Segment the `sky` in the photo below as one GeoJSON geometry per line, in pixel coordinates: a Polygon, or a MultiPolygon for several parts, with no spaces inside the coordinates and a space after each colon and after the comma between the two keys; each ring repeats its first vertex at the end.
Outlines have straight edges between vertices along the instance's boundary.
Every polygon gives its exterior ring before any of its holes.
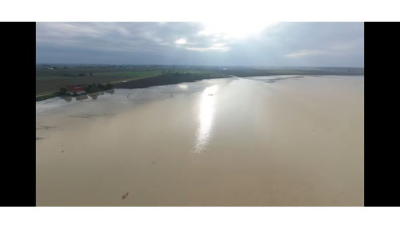
{"type": "Polygon", "coordinates": [[[288,67],[292,66],[309,67],[364,67],[364,23],[342,22],[335,23],[321,22],[281,22],[240,21],[218,22],[136,22],[114,23],[109,22],[93,23],[59,23],[47,22],[37,23],[36,32],[36,63],[41,64],[119,64],[156,65],[201,65],[224,66],[245,66],[288,67]]]}

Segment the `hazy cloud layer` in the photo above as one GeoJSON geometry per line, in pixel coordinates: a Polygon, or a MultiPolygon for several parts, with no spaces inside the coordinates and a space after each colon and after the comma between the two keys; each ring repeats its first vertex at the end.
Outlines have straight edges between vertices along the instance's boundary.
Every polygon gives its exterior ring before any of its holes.
{"type": "Polygon", "coordinates": [[[364,67],[364,23],[239,23],[227,23],[223,24],[213,23],[137,23],[37,23],[37,33],[36,37],[37,51],[37,63],[72,63],[95,64],[155,64],[214,65],[267,66],[329,66],[364,67]]]}

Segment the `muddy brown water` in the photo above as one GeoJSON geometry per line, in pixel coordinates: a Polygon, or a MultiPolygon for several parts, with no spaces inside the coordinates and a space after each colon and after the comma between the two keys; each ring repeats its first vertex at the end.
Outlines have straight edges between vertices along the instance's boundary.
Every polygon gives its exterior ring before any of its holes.
{"type": "Polygon", "coordinates": [[[37,205],[42,206],[293,206],[362,206],[364,197],[364,125],[364,77],[329,76],[296,78],[281,76],[277,77],[263,77],[218,79],[141,89],[118,89],[112,94],[105,94],[92,98],[68,101],[58,98],[37,102],[36,133],[37,175],[37,205]]]}

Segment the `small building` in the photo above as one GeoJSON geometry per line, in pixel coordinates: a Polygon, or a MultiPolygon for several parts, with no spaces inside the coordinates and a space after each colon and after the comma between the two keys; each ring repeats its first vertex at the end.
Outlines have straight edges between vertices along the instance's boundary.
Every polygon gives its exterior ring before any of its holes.
{"type": "Polygon", "coordinates": [[[67,93],[71,95],[80,95],[85,93],[85,86],[76,85],[74,86],[69,86],[67,87],[68,91],[67,93]]]}

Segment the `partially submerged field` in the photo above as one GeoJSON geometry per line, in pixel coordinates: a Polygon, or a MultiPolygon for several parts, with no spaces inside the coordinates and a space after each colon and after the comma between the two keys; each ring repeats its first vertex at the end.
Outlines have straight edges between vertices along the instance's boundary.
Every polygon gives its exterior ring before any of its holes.
{"type": "Polygon", "coordinates": [[[42,206],[58,205],[75,206],[85,205],[94,206],[363,206],[364,167],[364,76],[273,76],[268,77],[234,78],[216,79],[139,89],[116,89],[113,94],[107,93],[81,100],[66,101],[58,98],[37,102],[36,128],[37,140],[37,205],[42,206]]]}
{"type": "Polygon", "coordinates": [[[232,75],[243,77],[281,75],[364,75],[364,69],[356,68],[267,68],[245,67],[222,67],[200,66],[156,66],[106,65],[54,65],[38,65],[36,71],[36,95],[45,95],[52,97],[51,93],[57,91],[63,86],[77,84],[105,83],[109,82],[114,84],[118,83],[118,88],[140,88],[152,86],[173,84],[185,82],[190,82],[207,79],[226,77],[232,75]],[[161,72],[172,69],[192,72],[192,75],[169,75],[165,78],[161,72]],[[138,80],[138,82],[121,83],[122,81],[138,80]],[[153,79],[146,79],[151,77],[157,77],[153,79]]]}
{"type": "Polygon", "coordinates": [[[49,76],[45,75],[41,76],[37,76],[36,83],[36,94],[38,95],[58,91],[60,87],[68,85],[79,84],[105,83],[109,82],[112,83],[128,80],[157,76],[161,74],[161,70],[155,70],[143,71],[137,70],[139,71],[125,71],[103,72],[95,72],[90,75],[86,76],[66,77],[59,75],[55,75],[49,76]]]}

